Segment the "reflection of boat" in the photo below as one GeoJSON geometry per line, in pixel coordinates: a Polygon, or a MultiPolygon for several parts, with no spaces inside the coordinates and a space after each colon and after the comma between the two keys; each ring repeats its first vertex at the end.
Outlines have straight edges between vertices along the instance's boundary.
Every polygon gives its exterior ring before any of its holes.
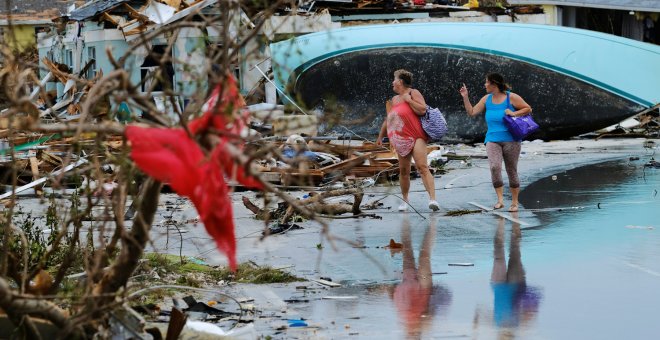
{"type": "Polygon", "coordinates": [[[466,116],[458,90],[463,81],[467,84],[474,102],[484,94],[484,75],[489,72],[503,73],[515,92],[520,93],[533,107],[536,120],[542,125],[542,132],[535,136],[546,139],[565,138],[612,125],[660,101],[660,47],[611,35],[571,28],[523,24],[487,23],[418,23],[351,27],[306,35],[270,45],[276,84],[310,108],[323,107],[326,112],[342,112],[344,120],[358,120],[370,113],[377,114],[375,118],[352,127],[357,133],[376,134],[384,116],[384,102],[392,96],[391,79],[393,71],[400,68],[411,70],[415,74],[414,87],[420,89],[430,105],[437,106],[445,113],[450,129],[448,138],[471,141],[482,139],[486,128],[484,119],[471,119],[466,116]]]}

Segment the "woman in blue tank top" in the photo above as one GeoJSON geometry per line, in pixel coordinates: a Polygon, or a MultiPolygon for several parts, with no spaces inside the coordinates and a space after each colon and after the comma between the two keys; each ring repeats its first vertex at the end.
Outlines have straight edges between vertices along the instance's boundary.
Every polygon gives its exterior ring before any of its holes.
{"type": "Polygon", "coordinates": [[[468,97],[468,90],[464,83],[460,90],[467,113],[471,116],[475,116],[485,111],[485,117],[488,128],[485,139],[486,148],[490,167],[492,182],[497,195],[497,202],[494,206],[494,210],[504,207],[503,196],[502,162],[504,162],[509,181],[512,198],[512,203],[508,211],[518,211],[518,197],[520,184],[517,172],[517,165],[521,148],[521,141],[514,138],[509,132],[503,121],[504,115],[515,116],[522,116],[531,113],[532,109],[519,95],[508,91],[508,87],[505,83],[503,76],[497,73],[489,73],[484,84],[487,94],[473,107],[468,97]]]}

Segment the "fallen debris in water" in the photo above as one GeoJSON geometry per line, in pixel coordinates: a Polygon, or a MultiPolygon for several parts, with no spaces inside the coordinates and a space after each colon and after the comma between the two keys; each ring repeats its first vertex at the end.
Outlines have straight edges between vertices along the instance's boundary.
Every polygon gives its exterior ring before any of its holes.
{"type": "MultiPolygon", "coordinates": [[[[359,188],[353,188],[349,189],[341,189],[322,192],[311,192],[298,202],[306,208],[325,217],[331,217],[348,213],[352,213],[354,217],[361,217],[366,216],[361,213],[360,207],[363,196],[363,191],[359,188]],[[352,195],[354,199],[352,204],[344,203],[332,203],[327,201],[329,198],[352,195]]],[[[242,199],[244,206],[255,214],[257,219],[268,220],[279,220],[278,227],[273,230],[275,231],[287,229],[279,226],[290,226],[289,221],[295,217],[295,209],[286,203],[279,203],[277,209],[271,210],[260,208],[255,204],[250,201],[247,197],[243,196],[242,199]]],[[[270,234],[267,229],[263,235],[270,234]]]]}
{"type": "Polygon", "coordinates": [[[459,216],[471,214],[480,213],[483,211],[481,210],[474,210],[464,209],[460,209],[458,210],[451,210],[446,213],[445,216],[459,216]]]}
{"type": "Polygon", "coordinates": [[[323,279],[319,278],[321,279],[311,279],[309,280],[320,284],[325,286],[332,287],[341,287],[341,284],[336,283],[329,280],[323,279]]]}
{"type": "Polygon", "coordinates": [[[383,247],[383,248],[396,249],[403,249],[403,244],[401,243],[396,242],[392,239],[390,239],[389,244],[383,247]]]}
{"type": "Polygon", "coordinates": [[[660,104],[657,104],[652,107],[646,109],[632,117],[623,121],[618,124],[599,131],[595,139],[597,140],[603,138],[620,138],[624,137],[629,138],[636,138],[641,137],[652,138],[656,138],[660,136],[660,121],[659,114],[660,104]]]}
{"type": "Polygon", "coordinates": [[[330,300],[354,300],[358,299],[358,296],[325,296],[321,298],[323,299],[330,300]]]}
{"type": "Polygon", "coordinates": [[[299,224],[291,223],[285,223],[275,222],[269,226],[267,230],[263,231],[262,230],[262,235],[267,236],[265,235],[283,234],[289,231],[290,230],[295,230],[302,229],[304,228],[298,225],[299,224]]]}
{"type": "Polygon", "coordinates": [[[653,168],[660,169],[660,162],[654,160],[650,160],[649,162],[645,164],[645,167],[649,167],[653,168]]]}

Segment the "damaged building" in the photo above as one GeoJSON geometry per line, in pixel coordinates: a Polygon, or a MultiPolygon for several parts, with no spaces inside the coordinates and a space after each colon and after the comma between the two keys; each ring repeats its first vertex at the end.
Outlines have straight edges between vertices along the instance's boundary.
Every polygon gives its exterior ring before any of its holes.
{"type": "Polygon", "coordinates": [[[583,0],[579,1],[565,0],[509,0],[510,5],[541,5],[550,18],[549,24],[560,26],[579,28],[611,34],[649,43],[660,44],[660,2],[652,0],[583,0]]]}
{"type": "MultiPolygon", "coordinates": [[[[277,9],[275,14],[261,17],[258,8],[243,7],[230,15],[229,39],[240,40],[241,34],[252,34],[251,30],[256,26],[261,39],[248,39],[237,55],[232,67],[243,94],[248,97],[248,102],[278,103],[284,94],[266,79],[271,71],[269,44],[296,36],[330,29],[364,25],[436,22],[511,22],[578,27],[619,35],[642,41],[657,42],[657,19],[660,5],[655,1],[599,0],[582,1],[580,7],[569,1],[512,0],[507,3],[487,0],[434,1],[429,2],[347,0],[343,1],[303,1],[294,8],[283,6],[277,9]],[[611,21],[610,15],[616,15],[615,25],[606,30],[598,22],[611,21]]],[[[153,94],[153,102],[160,110],[171,111],[174,104],[184,109],[193,94],[207,91],[208,73],[214,66],[205,64],[214,45],[222,46],[220,27],[208,24],[204,28],[182,27],[177,29],[176,41],[170,51],[167,47],[171,37],[150,35],[156,29],[190,18],[198,23],[220,14],[217,0],[167,0],[157,1],[135,0],[111,0],[107,1],[91,1],[55,19],[56,25],[47,32],[39,33],[39,56],[42,63],[42,79],[57,66],[62,70],[92,79],[100,73],[107,73],[115,68],[108,55],[122,62],[121,67],[131,72],[131,83],[140,85],[140,91],[153,94]],[[162,96],[163,90],[171,90],[179,95],[174,101],[162,96]],[[172,57],[161,65],[154,57],[166,55],[172,57]],[[53,64],[42,62],[49,59],[53,64]]],[[[56,92],[56,102],[69,98],[76,101],[66,79],[57,80],[52,78],[45,82],[47,90],[56,92]]],[[[124,116],[132,114],[140,115],[143,111],[130,103],[110,103],[112,110],[124,116]]]]}
{"type": "MultiPolygon", "coordinates": [[[[152,94],[154,103],[159,110],[169,112],[173,110],[173,105],[184,107],[189,97],[196,93],[205,92],[209,75],[208,69],[214,69],[209,63],[208,53],[223,42],[221,28],[212,21],[220,15],[216,0],[164,1],[142,1],[112,0],[90,2],[56,19],[58,25],[50,31],[39,33],[39,55],[42,68],[41,75],[47,91],[55,92],[56,110],[80,101],[75,82],[65,75],[72,74],[91,81],[119,67],[129,71],[131,84],[139,84],[139,91],[152,94]],[[157,29],[191,18],[195,22],[207,21],[202,25],[181,27],[163,34],[154,33],[157,29]],[[178,94],[175,98],[166,98],[165,92],[178,94]]],[[[122,117],[141,114],[141,110],[130,103],[110,103],[109,111],[121,113],[122,117]]],[[[236,39],[236,27],[227,29],[229,39],[236,39]]],[[[238,19],[230,22],[238,27],[241,16],[232,16],[238,19]]]]}

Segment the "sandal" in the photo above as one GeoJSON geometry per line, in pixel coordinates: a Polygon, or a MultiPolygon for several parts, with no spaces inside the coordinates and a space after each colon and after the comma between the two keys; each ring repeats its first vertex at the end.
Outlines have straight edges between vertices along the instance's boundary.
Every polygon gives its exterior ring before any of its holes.
{"type": "Polygon", "coordinates": [[[493,207],[493,209],[497,210],[503,208],[504,206],[504,204],[500,202],[496,203],[493,207]]]}
{"type": "Polygon", "coordinates": [[[508,211],[511,212],[517,212],[518,210],[518,205],[516,204],[512,204],[509,209],[508,211]]]}

